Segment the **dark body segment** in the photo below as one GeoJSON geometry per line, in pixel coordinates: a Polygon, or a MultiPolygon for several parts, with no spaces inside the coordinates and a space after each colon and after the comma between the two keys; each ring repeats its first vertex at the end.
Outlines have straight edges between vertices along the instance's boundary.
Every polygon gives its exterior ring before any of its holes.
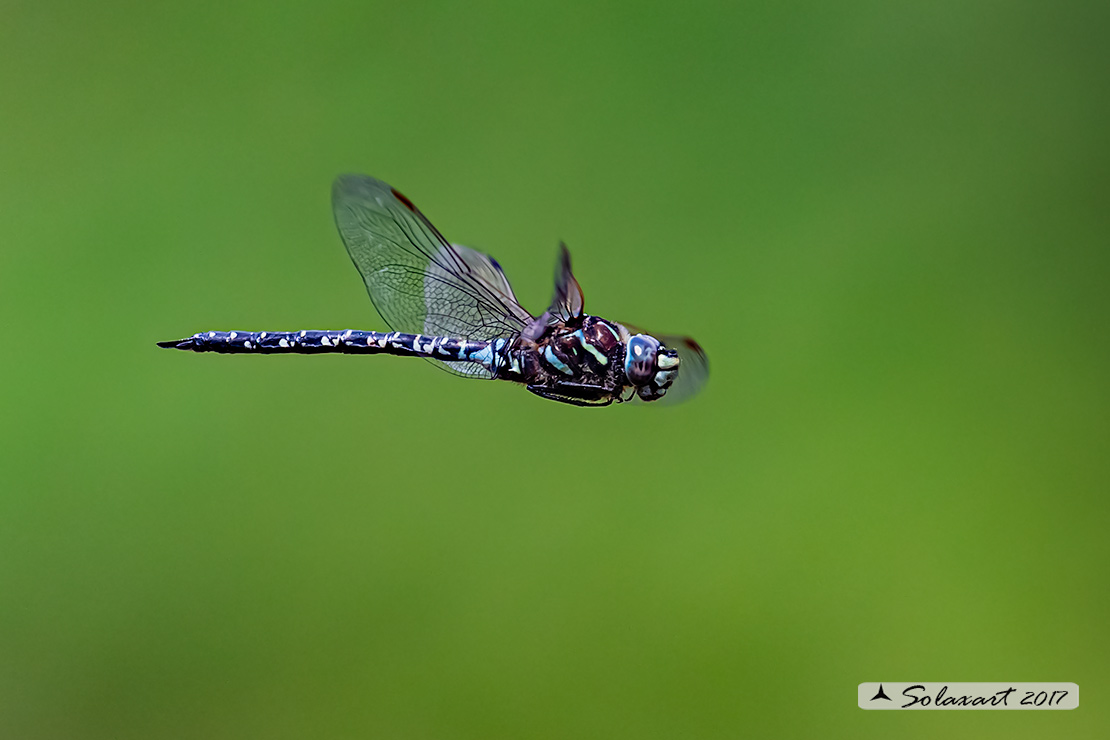
{"type": "Polygon", "coordinates": [[[228,354],[388,354],[398,356],[416,356],[448,362],[471,362],[483,367],[490,378],[521,383],[538,396],[580,405],[606,405],[619,398],[627,383],[621,370],[623,347],[618,326],[594,316],[582,316],[571,325],[558,321],[534,331],[534,341],[518,337],[482,341],[396,332],[306,330],[290,332],[208,331],[181,340],[160,342],[159,346],[189,351],[228,354]]]}
{"type": "Polygon", "coordinates": [[[557,321],[548,325],[533,341],[519,339],[520,355],[519,364],[523,371],[521,381],[525,383],[528,390],[542,397],[582,406],[606,405],[621,399],[627,385],[622,366],[624,351],[619,326],[598,317],[584,315],[567,322],[557,321]]]}
{"type": "MultiPolygon", "coordinates": [[[[294,332],[262,332],[216,331],[202,332],[185,339],[159,343],[159,346],[197,352],[211,352],[229,354],[304,354],[327,353],[356,354],[388,354],[400,356],[416,356],[448,360],[472,361],[492,367],[498,367],[491,342],[470,341],[453,337],[434,337],[395,332],[302,330],[294,332]]],[[[503,339],[496,343],[502,348],[508,345],[503,339]]]]}

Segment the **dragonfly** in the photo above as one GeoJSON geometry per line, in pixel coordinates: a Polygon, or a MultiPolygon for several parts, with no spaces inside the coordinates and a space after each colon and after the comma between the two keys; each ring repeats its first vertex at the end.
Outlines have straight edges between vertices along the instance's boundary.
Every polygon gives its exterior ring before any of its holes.
{"type": "Polygon", "coordinates": [[[673,403],[693,396],[708,379],[708,359],[699,344],[689,337],[647,334],[630,325],[585,314],[582,289],[572,273],[570,253],[560,244],[553,299],[544,312],[535,317],[520,305],[500,264],[490,255],[448,241],[408,198],[383,181],[364,175],[342,175],[333,184],[332,201],[336,224],[346,248],[389,332],[355,330],[247,331],[206,331],[182,339],[157,343],[162,348],[230,354],[380,354],[422,357],[457,376],[515,382],[541,398],[579,406],[603,406],[631,401],[673,403]]]}

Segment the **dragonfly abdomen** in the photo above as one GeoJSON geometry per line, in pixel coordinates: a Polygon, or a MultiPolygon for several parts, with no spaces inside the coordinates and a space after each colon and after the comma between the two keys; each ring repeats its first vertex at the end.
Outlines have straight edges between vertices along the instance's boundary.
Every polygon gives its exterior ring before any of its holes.
{"type": "Polygon", "coordinates": [[[490,342],[465,340],[453,337],[433,336],[395,332],[302,330],[294,332],[268,332],[212,331],[198,333],[182,340],[159,342],[159,346],[197,352],[211,352],[229,354],[309,354],[330,353],[353,354],[387,354],[401,356],[416,356],[447,361],[471,361],[490,367],[496,364],[501,347],[494,348],[490,342]]]}

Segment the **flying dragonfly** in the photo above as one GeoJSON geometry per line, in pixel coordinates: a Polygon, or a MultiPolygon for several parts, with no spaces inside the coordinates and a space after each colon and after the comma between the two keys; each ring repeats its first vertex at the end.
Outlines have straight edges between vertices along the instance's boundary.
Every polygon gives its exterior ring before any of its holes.
{"type": "Polygon", "coordinates": [[[708,361],[701,347],[688,337],[647,334],[625,324],[585,314],[582,290],[572,272],[569,251],[561,244],[551,305],[536,318],[520,305],[499,263],[488,255],[447,241],[409,199],[386,183],[367,175],[341,175],[333,185],[333,209],[339,233],[375,307],[392,331],[206,331],[184,339],[157,343],[162,348],[233,354],[383,354],[421,357],[458,376],[516,382],[540,397],[579,406],[602,406],[634,400],[675,402],[695,394],[708,379],[708,361]]]}

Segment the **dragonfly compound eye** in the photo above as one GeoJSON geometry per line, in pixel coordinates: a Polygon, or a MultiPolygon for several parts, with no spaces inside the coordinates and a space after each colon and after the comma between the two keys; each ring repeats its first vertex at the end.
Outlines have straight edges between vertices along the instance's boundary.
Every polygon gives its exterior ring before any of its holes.
{"type": "Polygon", "coordinates": [[[630,339],[626,359],[626,373],[629,379],[636,387],[636,393],[643,401],[654,401],[662,398],[678,376],[679,360],[677,351],[663,346],[655,338],[645,335],[636,335],[630,339]]]}
{"type": "Polygon", "coordinates": [[[661,346],[658,340],[648,335],[638,334],[632,336],[628,342],[625,360],[625,373],[629,381],[636,386],[643,386],[651,382],[657,371],[656,362],[658,353],[661,346]]]}

